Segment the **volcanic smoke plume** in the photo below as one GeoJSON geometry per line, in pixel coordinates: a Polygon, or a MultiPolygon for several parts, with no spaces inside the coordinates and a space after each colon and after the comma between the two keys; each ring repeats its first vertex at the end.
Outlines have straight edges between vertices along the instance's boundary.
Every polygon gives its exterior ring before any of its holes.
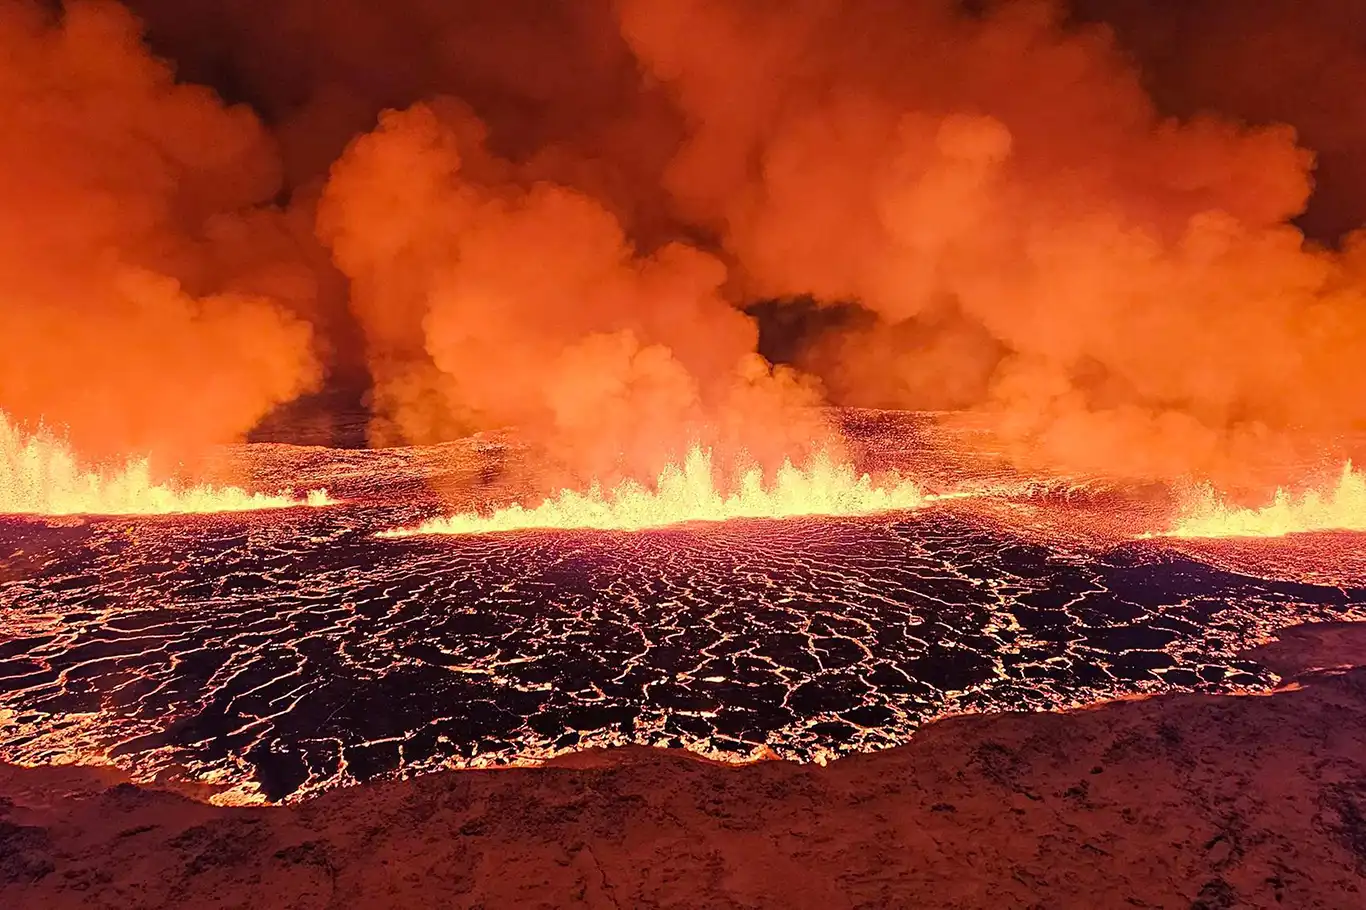
{"type": "Polygon", "coordinates": [[[10,1],[0,7],[0,112],[6,124],[0,145],[0,283],[5,298],[0,306],[0,407],[21,421],[69,425],[74,443],[89,453],[149,450],[173,454],[242,435],[272,407],[308,389],[319,377],[306,321],[314,278],[295,259],[286,215],[259,205],[272,199],[280,183],[271,137],[247,108],[228,108],[207,88],[176,84],[168,66],[152,58],[141,44],[136,20],[117,4],[73,2],[54,17],[37,3],[10,1]]]}
{"type": "Polygon", "coordinates": [[[604,204],[573,188],[519,177],[517,166],[493,157],[484,147],[483,126],[458,103],[439,101],[381,114],[379,129],[355,141],[333,168],[319,207],[319,232],[352,282],[352,305],[365,334],[378,407],[375,441],[429,442],[474,430],[512,424],[524,427],[593,476],[653,471],[699,440],[770,461],[819,439],[815,390],[788,370],[773,370],[755,354],[757,328],[719,293],[727,272],[719,259],[686,244],[669,243],[646,254],[634,246],[604,204]]]}
{"type": "MultiPolygon", "coordinates": [[[[151,54],[130,11],[112,2],[8,0],[0,11],[3,198],[0,406],[21,422],[69,425],[74,445],[93,454],[147,452],[168,457],[244,434],[271,408],[355,367],[369,375],[372,443],[423,443],[514,424],[580,479],[649,478],[699,444],[725,464],[776,466],[840,447],[818,406],[824,403],[958,410],[986,420],[1011,456],[1026,467],[1235,484],[1258,478],[1266,464],[1324,448],[1366,421],[1366,235],[1320,248],[1291,224],[1311,198],[1314,156],[1289,125],[1208,114],[1188,98],[1176,120],[1147,94],[1144,73],[1106,26],[1081,24],[1060,1],[638,0],[503,4],[289,0],[269,5],[129,0],[181,73],[151,54]],[[861,316],[797,338],[788,366],[759,357],[760,327],[744,308],[765,299],[777,307],[843,304],[861,316]],[[253,106],[230,105],[195,78],[253,106]]],[[[1223,95],[1254,116],[1299,116],[1297,109],[1254,102],[1256,79],[1223,95]]],[[[1307,119],[1340,161],[1350,137],[1307,119]]],[[[1119,37],[1141,51],[1147,33],[1134,27],[1119,37]]]]}
{"type": "Polygon", "coordinates": [[[1182,123],[1161,117],[1105,29],[1063,29],[1057,7],[1035,2],[991,4],[981,16],[964,16],[954,3],[688,2],[624,1],[623,31],[651,74],[672,87],[690,123],[690,136],[664,177],[681,213],[719,233],[749,296],[857,300],[876,315],[876,322],[813,344],[805,359],[848,399],[895,406],[979,407],[994,415],[1022,458],[1111,473],[1218,475],[1254,459],[1289,429],[1326,434],[1358,425],[1366,412],[1361,242],[1353,236],[1339,255],[1308,247],[1286,220],[1305,208],[1313,159],[1286,126],[1252,128],[1206,116],[1182,123]]]}

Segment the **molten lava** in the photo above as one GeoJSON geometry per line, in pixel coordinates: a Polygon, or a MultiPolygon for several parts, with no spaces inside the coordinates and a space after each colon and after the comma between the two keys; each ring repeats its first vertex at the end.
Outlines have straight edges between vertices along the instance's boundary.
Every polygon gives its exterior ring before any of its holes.
{"type": "Polygon", "coordinates": [[[638,530],[692,522],[717,522],[742,518],[778,519],[805,516],[854,516],[918,508],[932,499],[913,483],[896,478],[882,485],[823,454],[816,455],[801,469],[786,461],[768,485],[760,469],[745,471],[728,494],[718,487],[710,452],[695,446],[687,455],[682,466],[670,465],[659,474],[654,490],[629,480],[605,492],[595,483],[585,494],[567,490],[531,509],[517,503],[484,516],[474,512],[432,519],[418,526],[382,532],[380,537],[486,534],[532,529],[638,530]]]}
{"type": "Polygon", "coordinates": [[[302,500],[287,491],[272,495],[249,492],[236,487],[180,486],[153,482],[147,460],[131,459],[119,467],[92,470],[82,466],[67,444],[45,433],[28,434],[16,429],[0,411],[0,514],[47,515],[51,516],[93,514],[124,515],[200,514],[286,508],[300,506],[319,507],[334,504],[325,490],[310,490],[302,500]]]}
{"type": "Polygon", "coordinates": [[[1297,496],[1279,488],[1271,503],[1259,509],[1238,508],[1228,505],[1211,487],[1205,486],[1185,504],[1174,529],[1163,536],[1187,538],[1277,537],[1293,533],[1320,531],[1366,531],[1366,472],[1356,471],[1348,461],[1334,487],[1324,490],[1308,490],[1297,496]]]}

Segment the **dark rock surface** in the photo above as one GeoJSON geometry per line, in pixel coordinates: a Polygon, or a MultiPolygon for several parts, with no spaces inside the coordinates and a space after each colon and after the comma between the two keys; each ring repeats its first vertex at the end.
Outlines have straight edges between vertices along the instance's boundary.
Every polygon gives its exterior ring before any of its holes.
{"type": "Polygon", "coordinates": [[[24,764],[117,762],[145,782],[173,776],[237,787],[244,798],[291,802],[333,787],[465,765],[512,764],[588,747],[680,745],[732,761],[767,753],[803,762],[900,745],[927,720],[969,711],[1056,709],[1128,695],[1180,690],[1213,694],[1275,684],[1265,667],[1234,654],[1285,625],[1311,620],[1366,618],[1366,584],[1307,583],[1191,557],[1164,540],[1092,544],[1015,530],[981,513],[975,498],[913,513],[850,519],[730,523],[632,533],[555,532],[486,537],[378,540],[374,532],[414,520],[412,503],[392,452],[309,451],[309,458],[343,459],[364,477],[386,479],[377,494],[341,487],[348,505],[320,510],[203,518],[93,519],[54,525],[0,518],[0,760],[24,764]]]}
{"type": "Polygon", "coordinates": [[[774,761],[735,768],[648,748],[579,753],[540,769],[448,772],[336,790],[296,806],[222,809],[167,792],[117,785],[112,772],[97,769],[0,767],[0,907],[239,908],[761,907],[1244,907],[1359,908],[1366,905],[1366,668],[1366,625],[1295,627],[1255,657],[1287,678],[1272,695],[1175,694],[1113,702],[1068,713],[962,716],[928,725],[903,746],[818,767],[774,761]]]}

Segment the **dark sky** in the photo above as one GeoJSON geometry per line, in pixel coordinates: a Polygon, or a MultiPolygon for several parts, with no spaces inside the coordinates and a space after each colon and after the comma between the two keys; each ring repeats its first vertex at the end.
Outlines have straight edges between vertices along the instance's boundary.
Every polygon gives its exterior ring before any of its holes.
{"type": "MultiPolygon", "coordinates": [[[[542,147],[547,140],[573,141],[624,114],[668,120],[667,107],[640,90],[634,62],[619,35],[607,0],[211,0],[126,0],[146,20],[154,49],[176,62],[184,78],[213,85],[229,98],[251,102],[282,136],[289,179],[296,185],[323,171],[350,135],[367,127],[380,107],[401,106],[437,92],[455,94],[474,106],[490,125],[494,142],[511,155],[542,147]]],[[[1366,5],[1357,0],[1188,0],[1158,3],[1145,0],[1068,0],[1077,19],[1110,23],[1162,109],[1182,116],[1209,109],[1254,122],[1289,122],[1319,155],[1319,192],[1302,224],[1314,236],[1328,239],[1366,220],[1366,5]]],[[[630,166],[641,169],[640,186],[669,150],[641,148],[630,166]]]]}
{"type": "Polygon", "coordinates": [[[1180,116],[1211,109],[1255,122],[1285,122],[1296,126],[1303,142],[1319,153],[1318,192],[1303,224],[1311,234],[1329,238],[1366,222],[1366,56],[1366,4],[1355,0],[1185,0],[1169,3],[1140,0],[1071,0],[1078,15],[1110,23],[1144,74],[1148,88],[1162,108],[1180,116]]]}

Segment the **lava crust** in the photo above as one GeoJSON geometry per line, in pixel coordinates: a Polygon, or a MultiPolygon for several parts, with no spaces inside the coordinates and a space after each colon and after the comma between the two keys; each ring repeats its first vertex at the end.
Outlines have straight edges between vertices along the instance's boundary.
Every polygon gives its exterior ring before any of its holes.
{"type": "Polygon", "coordinates": [[[773,756],[808,762],[898,745],[928,720],[956,713],[1057,709],[1139,693],[1265,689],[1278,680],[1270,669],[1236,653],[1286,625],[1307,620],[1362,618],[1366,588],[1259,577],[1156,541],[1120,542],[1026,532],[971,498],[874,518],[728,522],[632,533],[580,531],[384,541],[375,535],[444,507],[433,489],[477,485],[506,450],[465,444],[450,449],[358,451],[254,445],[242,451],[273,477],[287,466],[300,488],[322,481],[345,501],[336,507],[226,516],[37,522],[0,520],[0,760],[15,763],[114,763],[140,779],[210,783],[224,802],[296,800],[337,785],[442,768],[531,763],[584,747],[634,744],[683,747],[730,762],[773,756]],[[438,463],[448,482],[432,482],[438,463]]]}

